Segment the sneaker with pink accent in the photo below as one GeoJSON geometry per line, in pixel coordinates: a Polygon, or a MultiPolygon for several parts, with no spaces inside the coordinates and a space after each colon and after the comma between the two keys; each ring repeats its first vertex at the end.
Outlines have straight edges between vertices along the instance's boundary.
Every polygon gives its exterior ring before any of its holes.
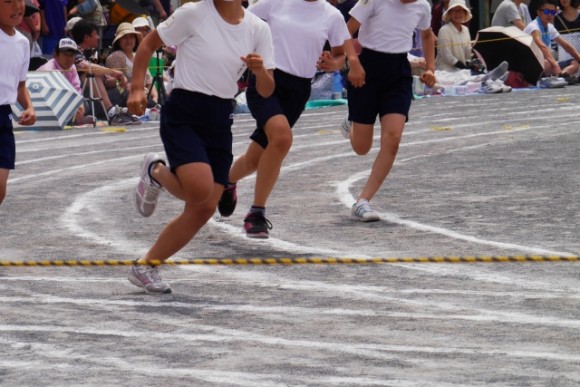
{"type": "Polygon", "coordinates": [[[134,201],[136,209],[142,216],[147,217],[151,216],[155,210],[160,192],[161,192],[161,186],[155,179],[151,177],[151,171],[156,163],[161,163],[165,165],[164,161],[158,154],[152,153],[145,154],[145,156],[141,164],[140,180],[134,190],[134,201]]]}
{"type": "Polygon", "coordinates": [[[159,274],[157,266],[139,265],[136,264],[132,266],[128,276],[129,281],[135,285],[144,289],[149,294],[168,294],[172,292],[170,286],[162,280],[159,274]]]}

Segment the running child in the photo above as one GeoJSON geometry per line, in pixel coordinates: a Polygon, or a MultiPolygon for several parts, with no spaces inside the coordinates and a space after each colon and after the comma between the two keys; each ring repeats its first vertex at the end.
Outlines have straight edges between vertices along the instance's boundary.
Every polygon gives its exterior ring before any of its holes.
{"type": "Polygon", "coordinates": [[[162,230],[157,240],[145,256],[133,266],[129,274],[129,280],[149,293],[158,294],[171,292],[170,286],[160,278],[157,267],[149,265],[158,261],[165,261],[185,246],[214,214],[220,197],[228,181],[228,173],[233,159],[232,148],[233,99],[237,91],[237,81],[247,67],[255,76],[257,93],[265,98],[271,95],[275,87],[272,72],[274,61],[271,33],[267,24],[243,8],[240,0],[204,0],[182,6],[142,41],[135,56],[128,108],[134,114],[143,115],[147,102],[144,87],[145,75],[152,53],[163,46],[176,46],[178,59],[175,71],[175,87],[161,110],[160,134],[170,166],[158,154],[148,153],[141,164],[140,180],[135,190],[135,206],[142,216],[152,216],[162,187],[185,203],[183,211],[162,230]]]}
{"type": "Polygon", "coordinates": [[[372,167],[371,173],[357,201],[351,209],[351,218],[365,222],[380,221],[380,215],[372,209],[369,203],[381,186],[391,169],[397,153],[405,124],[407,120],[412,98],[412,76],[407,54],[412,49],[413,31],[418,28],[421,34],[423,51],[426,62],[426,70],[421,76],[421,81],[430,86],[434,86],[434,37],[430,27],[431,15],[430,6],[427,0],[361,0],[351,9],[348,27],[352,36],[359,29],[358,40],[363,49],[359,57],[351,44],[346,46],[348,60],[350,67],[347,86],[349,115],[342,126],[342,134],[350,139],[353,150],[360,155],[365,155],[370,151],[373,140],[374,123],[379,115],[381,127],[380,149],[372,167]]]}
{"type": "Polygon", "coordinates": [[[272,225],[266,218],[266,203],[277,181],[283,161],[290,150],[293,138],[291,129],[299,118],[310,96],[312,79],[318,69],[331,72],[339,70],[344,64],[344,42],[350,38],[344,19],[339,11],[324,0],[260,0],[251,5],[248,10],[267,22],[271,28],[274,43],[276,68],[274,75],[276,86],[274,94],[266,98],[256,93],[256,80],[251,77],[246,94],[249,109],[256,120],[257,128],[250,137],[252,141],[244,154],[235,161],[229,173],[229,185],[224,192],[218,206],[219,213],[225,217],[230,216],[234,211],[237,202],[236,183],[256,171],[256,176],[253,203],[244,221],[244,229],[248,237],[257,238],[268,238],[272,225]],[[330,42],[331,52],[322,52],[326,41],[330,42]]]}
{"type": "Polygon", "coordinates": [[[25,10],[25,0],[2,0],[0,4],[0,205],[6,196],[7,183],[10,170],[15,169],[15,140],[13,130],[11,104],[19,103],[24,109],[19,120],[19,125],[33,125],[36,121],[36,114],[25,81],[30,59],[30,48],[28,39],[14,28],[22,21],[25,10]]]}

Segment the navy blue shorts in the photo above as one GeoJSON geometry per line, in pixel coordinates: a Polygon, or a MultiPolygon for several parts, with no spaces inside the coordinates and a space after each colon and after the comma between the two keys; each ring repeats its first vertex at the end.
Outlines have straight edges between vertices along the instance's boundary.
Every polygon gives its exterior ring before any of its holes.
{"type": "Polygon", "coordinates": [[[257,124],[257,128],[250,137],[250,138],[265,149],[268,143],[267,137],[264,131],[264,127],[267,121],[274,116],[284,114],[292,128],[301,115],[310,96],[311,90],[311,79],[303,78],[289,74],[275,68],[274,73],[274,79],[276,84],[274,93],[270,97],[266,98],[261,97],[258,93],[255,86],[255,77],[251,75],[246,93],[248,107],[257,124]]]}
{"type": "Polygon", "coordinates": [[[15,169],[15,140],[13,130],[12,117],[12,113],[10,105],[0,105],[0,168],[5,169],[15,169]]]}
{"type": "Polygon", "coordinates": [[[347,86],[348,96],[349,120],[364,124],[374,124],[377,116],[381,117],[387,114],[397,113],[403,115],[408,119],[412,98],[412,77],[410,65],[406,54],[387,54],[363,48],[359,59],[366,73],[365,84],[362,88],[355,88],[349,82],[347,86]]]}
{"type": "Polygon", "coordinates": [[[167,101],[162,107],[160,121],[160,133],[172,173],[181,165],[197,162],[202,162],[210,165],[216,183],[227,185],[229,172],[233,160],[232,149],[232,136],[231,127],[233,123],[233,100],[225,99],[175,88],[171,93],[167,101]]]}

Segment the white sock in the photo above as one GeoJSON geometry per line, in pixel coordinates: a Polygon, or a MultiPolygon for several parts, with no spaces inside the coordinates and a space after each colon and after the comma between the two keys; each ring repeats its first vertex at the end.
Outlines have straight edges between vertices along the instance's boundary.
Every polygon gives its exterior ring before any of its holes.
{"type": "Polygon", "coordinates": [[[111,117],[112,116],[116,113],[117,107],[118,106],[112,106],[108,111],[108,115],[111,117]]]}

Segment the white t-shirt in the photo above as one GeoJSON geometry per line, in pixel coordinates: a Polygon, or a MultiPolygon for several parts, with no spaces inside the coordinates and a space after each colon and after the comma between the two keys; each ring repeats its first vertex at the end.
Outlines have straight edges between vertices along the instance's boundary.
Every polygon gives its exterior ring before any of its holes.
{"type": "Polygon", "coordinates": [[[228,23],[219,15],[212,0],[203,0],[196,3],[187,3],[180,7],[164,22],[157,27],[160,38],[168,46],[175,45],[177,49],[177,58],[175,70],[174,88],[179,88],[225,99],[233,99],[238,90],[237,81],[246,69],[246,64],[239,58],[252,53],[257,53],[262,56],[266,70],[275,68],[271,33],[267,24],[249,12],[245,12],[243,20],[240,24],[234,25],[228,23]]]}
{"type": "MultiPolygon", "coordinates": [[[[537,19],[535,19],[527,25],[524,30],[524,33],[531,35],[533,31],[538,31],[541,36],[542,31],[541,31],[537,21],[537,19]]],[[[547,24],[547,30],[546,30],[550,39],[550,40],[554,40],[560,36],[560,34],[556,29],[552,23],[547,24]]]]}
{"type": "Polygon", "coordinates": [[[0,105],[16,104],[17,100],[17,90],[19,82],[25,81],[28,69],[30,58],[30,47],[29,42],[26,37],[17,31],[13,36],[7,35],[4,31],[0,29],[0,105]]]}
{"type": "Polygon", "coordinates": [[[312,78],[316,73],[316,63],[322,52],[325,42],[329,41],[331,47],[338,47],[343,45],[345,40],[351,39],[342,14],[325,0],[319,0],[312,2],[301,0],[260,0],[247,9],[267,22],[271,28],[275,50],[275,62],[277,68],[287,73],[304,78],[312,78]]]}
{"type": "Polygon", "coordinates": [[[350,15],[361,23],[358,38],[359,43],[365,48],[384,53],[408,53],[412,48],[412,39],[413,33],[416,28],[423,31],[430,29],[431,15],[431,8],[427,0],[420,0],[410,3],[402,3],[398,0],[361,0],[350,10],[350,15]]]}

